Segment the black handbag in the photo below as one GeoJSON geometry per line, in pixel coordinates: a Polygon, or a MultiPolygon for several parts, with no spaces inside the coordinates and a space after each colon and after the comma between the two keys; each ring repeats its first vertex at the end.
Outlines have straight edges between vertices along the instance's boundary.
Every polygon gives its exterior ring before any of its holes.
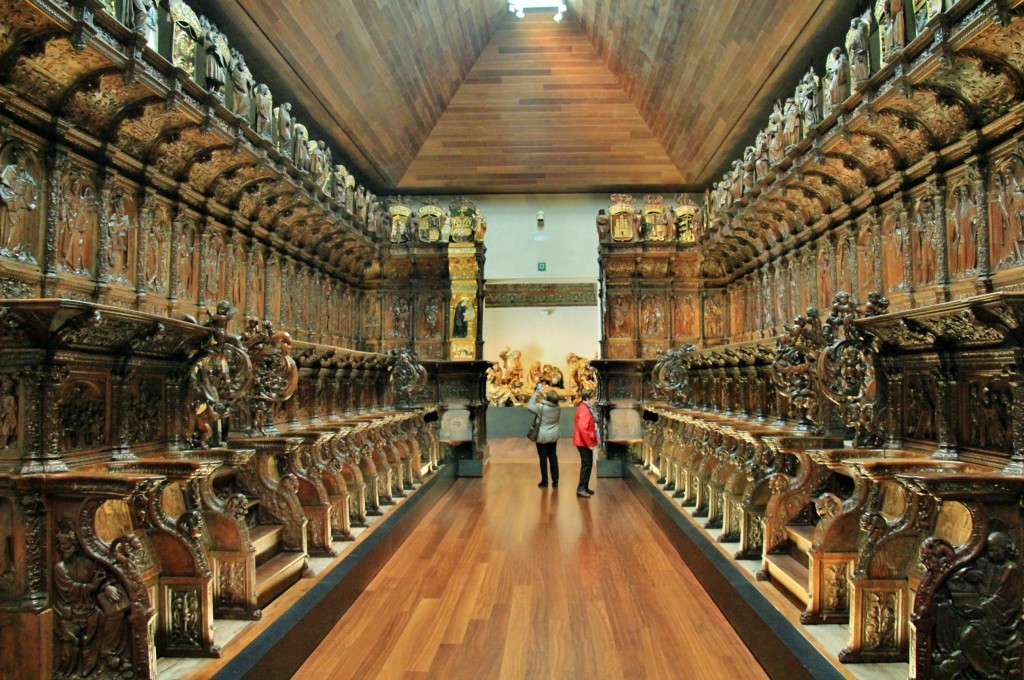
{"type": "Polygon", "coordinates": [[[540,427],[540,423],[541,419],[539,415],[535,415],[533,422],[530,427],[527,433],[527,438],[531,441],[536,442],[538,437],[540,427]]]}

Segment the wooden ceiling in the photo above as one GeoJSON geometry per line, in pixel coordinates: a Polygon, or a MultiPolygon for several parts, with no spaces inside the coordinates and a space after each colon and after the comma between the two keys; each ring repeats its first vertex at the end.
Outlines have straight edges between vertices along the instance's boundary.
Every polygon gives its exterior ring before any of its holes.
{"type": "Polygon", "coordinates": [[[820,71],[830,46],[841,44],[856,2],[841,0],[570,0],[567,20],[557,25],[544,10],[517,21],[507,10],[507,0],[278,0],[207,0],[202,7],[244,53],[258,81],[268,83],[279,100],[290,99],[316,134],[332,139],[357,173],[380,193],[495,193],[699,189],[716,179],[764,124],[773,99],[789,94],[810,62],[820,71]]]}

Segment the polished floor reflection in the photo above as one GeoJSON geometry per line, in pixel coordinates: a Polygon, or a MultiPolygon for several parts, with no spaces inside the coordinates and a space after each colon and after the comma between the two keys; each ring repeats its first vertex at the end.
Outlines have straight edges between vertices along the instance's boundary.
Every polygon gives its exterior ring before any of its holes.
{"type": "Polygon", "coordinates": [[[537,489],[538,466],[522,440],[493,440],[493,459],[484,479],[461,479],[439,502],[294,677],[300,678],[729,678],[733,680],[767,677],[622,480],[592,480],[595,497],[583,500],[575,495],[579,456],[566,439],[558,446],[563,478],[559,489],[537,489]]]}

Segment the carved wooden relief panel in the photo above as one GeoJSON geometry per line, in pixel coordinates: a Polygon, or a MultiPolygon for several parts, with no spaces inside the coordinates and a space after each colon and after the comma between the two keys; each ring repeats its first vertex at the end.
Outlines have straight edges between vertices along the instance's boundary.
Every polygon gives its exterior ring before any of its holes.
{"type": "Polygon", "coordinates": [[[189,303],[195,304],[198,300],[199,288],[199,236],[194,220],[184,215],[180,215],[175,225],[176,237],[174,262],[177,286],[173,289],[172,294],[185,305],[182,310],[190,313],[189,303]]]}
{"type": "Polygon", "coordinates": [[[107,281],[132,287],[136,284],[139,229],[138,220],[138,205],[135,187],[122,185],[114,180],[107,180],[115,185],[111,188],[104,186],[103,190],[104,216],[107,248],[105,252],[106,262],[104,276],[107,281]]]}
{"type": "Polygon", "coordinates": [[[956,179],[949,179],[946,202],[949,273],[951,278],[963,278],[976,275],[978,266],[977,240],[978,220],[978,211],[972,185],[966,178],[961,177],[956,179]]]}
{"type": "Polygon", "coordinates": [[[67,380],[61,387],[58,396],[56,411],[57,422],[59,426],[59,447],[61,451],[71,451],[101,447],[109,442],[108,396],[106,383],[102,376],[75,376],[67,380]]]}
{"type": "Polygon", "coordinates": [[[694,340],[698,335],[698,304],[699,300],[694,293],[676,294],[673,300],[674,308],[673,337],[682,340],[694,340]]]}
{"type": "Polygon", "coordinates": [[[883,294],[891,298],[899,293],[906,292],[908,288],[905,278],[905,266],[907,259],[907,248],[908,242],[906,230],[906,214],[901,204],[891,204],[882,212],[881,229],[883,294]]]}
{"type": "Polygon", "coordinates": [[[45,182],[41,162],[37,154],[28,146],[19,141],[10,141],[0,148],[0,217],[0,257],[35,263],[39,258],[39,245],[38,235],[42,233],[41,222],[43,212],[41,205],[45,190],[45,182]]]}
{"type": "Polygon", "coordinates": [[[57,252],[57,269],[90,279],[94,272],[98,231],[98,194],[95,180],[90,171],[66,161],[57,173],[55,182],[56,192],[51,198],[56,218],[57,252]]]}
{"type": "Polygon", "coordinates": [[[704,320],[705,336],[707,340],[720,339],[725,335],[724,299],[722,295],[717,293],[709,293],[704,301],[704,320]]]}
{"type": "Polygon", "coordinates": [[[991,262],[994,269],[1004,269],[1024,265],[1024,232],[1021,227],[1024,222],[1024,159],[1021,155],[1018,141],[1018,149],[995,162],[989,173],[988,191],[989,195],[988,215],[990,231],[991,262]]]}

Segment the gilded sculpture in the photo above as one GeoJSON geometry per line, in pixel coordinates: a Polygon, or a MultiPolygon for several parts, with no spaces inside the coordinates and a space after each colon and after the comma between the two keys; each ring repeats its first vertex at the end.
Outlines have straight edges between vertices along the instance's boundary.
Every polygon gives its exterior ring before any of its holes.
{"type": "Polygon", "coordinates": [[[577,403],[582,392],[587,389],[597,389],[597,373],[588,360],[574,353],[566,354],[566,365],[568,369],[568,381],[557,366],[536,361],[531,364],[529,371],[524,373],[521,350],[505,347],[499,354],[499,359],[491,364],[486,373],[486,391],[488,403],[493,406],[524,405],[533,394],[537,385],[542,383],[546,388],[555,392],[563,402],[577,403]]]}

